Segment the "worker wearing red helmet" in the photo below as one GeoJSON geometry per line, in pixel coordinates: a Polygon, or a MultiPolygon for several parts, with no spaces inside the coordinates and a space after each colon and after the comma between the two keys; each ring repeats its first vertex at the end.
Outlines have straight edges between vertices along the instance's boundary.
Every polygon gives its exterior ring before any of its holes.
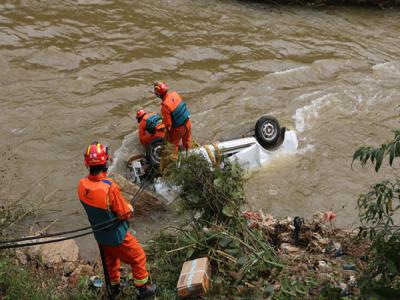
{"type": "Polygon", "coordinates": [[[147,112],[143,109],[139,109],[136,114],[136,118],[139,125],[139,139],[142,145],[148,147],[151,142],[156,138],[164,138],[165,134],[165,126],[162,122],[162,118],[159,114],[147,112]]]}
{"type": "Polygon", "coordinates": [[[190,114],[188,109],[186,105],[179,94],[175,91],[168,92],[169,86],[164,82],[156,82],[154,85],[154,93],[162,100],[161,105],[161,110],[163,121],[167,130],[166,136],[168,141],[175,146],[176,150],[177,150],[181,139],[183,146],[187,151],[190,147],[191,137],[191,129],[190,114]]]}
{"type": "Polygon", "coordinates": [[[111,179],[107,177],[107,165],[109,157],[108,149],[98,142],[94,142],[87,147],[84,156],[85,165],[89,170],[89,175],[79,181],[78,190],[78,196],[87,214],[96,239],[105,262],[105,276],[108,277],[111,284],[111,293],[112,297],[116,297],[120,292],[120,260],[131,266],[133,281],[137,289],[138,299],[146,299],[152,296],[156,293],[157,286],[154,284],[148,284],[148,273],[146,269],[146,257],[144,251],[134,236],[128,230],[128,223],[127,219],[133,214],[133,208],[127,202],[121,194],[119,186],[111,179]]]}

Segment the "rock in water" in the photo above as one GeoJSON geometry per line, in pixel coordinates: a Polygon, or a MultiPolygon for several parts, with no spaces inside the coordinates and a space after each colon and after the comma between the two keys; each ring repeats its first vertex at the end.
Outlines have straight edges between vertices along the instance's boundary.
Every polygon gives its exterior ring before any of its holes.
{"type": "Polygon", "coordinates": [[[60,262],[65,261],[77,261],[78,259],[79,249],[75,241],[73,240],[67,240],[55,243],[45,244],[41,245],[41,254],[42,260],[45,265],[49,265],[60,262]]]}
{"type": "MultiPolygon", "coordinates": [[[[79,249],[74,239],[52,243],[33,246],[26,249],[26,254],[32,259],[40,259],[48,268],[55,264],[63,262],[76,262],[78,259],[79,249]]],[[[43,241],[50,240],[50,238],[45,238],[41,239],[36,240],[38,241],[43,241]]]]}

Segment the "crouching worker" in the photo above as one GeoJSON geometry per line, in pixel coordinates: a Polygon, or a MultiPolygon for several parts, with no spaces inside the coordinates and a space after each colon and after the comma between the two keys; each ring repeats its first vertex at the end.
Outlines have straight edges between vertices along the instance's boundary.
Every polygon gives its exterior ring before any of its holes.
{"type": "Polygon", "coordinates": [[[78,192],[79,198],[88,216],[88,218],[93,229],[95,238],[99,246],[102,257],[103,264],[107,285],[111,287],[109,292],[114,299],[118,297],[120,293],[120,274],[119,269],[121,260],[125,263],[131,265],[133,281],[137,289],[137,294],[139,299],[147,299],[155,295],[157,287],[156,284],[148,284],[148,273],[146,269],[146,257],[144,251],[136,239],[128,230],[128,223],[127,219],[133,214],[133,208],[127,202],[121,194],[119,186],[111,179],[107,177],[107,165],[109,157],[108,148],[97,142],[94,142],[89,145],[84,154],[84,161],[86,166],[89,170],[89,175],[81,179],[78,186],[78,192]]]}
{"type": "Polygon", "coordinates": [[[165,126],[162,122],[162,118],[159,114],[146,112],[144,109],[139,109],[136,114],[136,118],[138,123],[139,129],[139,138],[140,142],[143,146],[147,148],[154,139],[159,138],[164,138],[165,134],[165,126]]]}

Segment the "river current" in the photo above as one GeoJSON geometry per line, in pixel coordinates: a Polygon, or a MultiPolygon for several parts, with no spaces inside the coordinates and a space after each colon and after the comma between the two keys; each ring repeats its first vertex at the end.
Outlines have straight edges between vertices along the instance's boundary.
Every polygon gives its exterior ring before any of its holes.
{"type": "MultiPolygon", "coordinates": [[[[159,112],[159,100],[151,93],[154,80],[164,79],[183,96],[191,112],[193,134],[197,141],[205,143],[239,136],[253,127],[258,117],[265,114],[276,116],[282,125],[295,130],[299,139],[299,151],[294,155],[280,157],[260,170],[248,176],[246,192],[250,207],[280,216],[301,216],[309,218],[314,211],[332,209],[337,213],[337,225],[353,227],[357,220],[356,199],[372,183],[383,177],[368,169],[364,172],[358,165],[350,169],[352,154],[358,146],[365,144],[379,145],[392,137],[391,129],[398,128],[399,117],[400,44],[399,40],[400,22],[398,11],[350,7],[328,7],[316,9],[275,5],[249,1],[173,0],[119,1],[99,0],[7,1],[0,2],[0,109],[1,197],[3,201],[21,200],[29,207],[41,204],[37,216],[32,219],[38,229],[53,223],[51,230],[64,230],[87,225],[87,218],[77,198],[76,188],[79,178],[87,175],[82,161],[84,148],[95,139],[110,146],[114,153],[114,170],[122,172],[124,160],[131,154],[142,151],[138,143],[135,110],[140,107],[159,112]]],[[[155,217],[139,218],[134,225],[140,240],[144,240],[162,226],[155,217]]],[[[84,258],[96,247],[92,236],[78,239],[84,258]]],[[[385,169],[388,176],[397,170],[385,169]]]]}

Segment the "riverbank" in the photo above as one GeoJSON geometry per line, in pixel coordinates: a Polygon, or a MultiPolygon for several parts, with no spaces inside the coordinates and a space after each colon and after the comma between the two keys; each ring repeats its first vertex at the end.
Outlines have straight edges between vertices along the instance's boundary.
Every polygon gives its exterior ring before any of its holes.
{"type": "MultiPolygon", "coordinates": [[[[211,168],[209,163],[203,156],[192,154],[181,159],[180,166],[173,164],[167,169],[164,179],[180,188],[180,199],[173,208],[193,216],[181,222],[179,226],[163,227],[161,231],[144,245],[148,260],[147,264],[152,280],[159,285],[158,299],[175,299],[177,281],[184,261],[207,256],[211,263],[210,290],[204,299],[282,299],[331,299],[342,296],[356,295],[358,275],[365,266],[368,244],[365,240],[357,240],[357,232],[337,229],[333,226],[335,215],[331,212],[315,214],[310,221],[300,217],[279,219],[262,211],[241,211],[246,203],[243,172],[238,165],[227,161],[211,168]]],[[[79,260],[78,248],[73,239],[56,243],[39,245],[14,251],[2,252],[0,275],[0,292],[5,296],[17,293],[16,298],[24,298],[39,295],[43,298],[98,299],[105,296],[104,280],[99,256],[91,263],[79,260]],[[29,277],[37,277],[29,290],[22,288],[29,277]],[[13,276],[8,276],[16,266],[19,271],[13,276]]],[[[131,298],[135,292],[133,285],[125,285],[124,295],[131,298]]],[[[123,283],[129,283],[129,268],[123,268],[123,283]]],[[[18,219],[27,214],[20,210],[18,214],[5,214],[18,219]]],[[[123,193],[135,193],[126,185],[121,185],[123,193]]],[[[5,220],[4,229],[13,222],[10,218],[5,220]]],[[[146,205],[154,204],[153,200],[146,205]]]]}
{"type": "MultiPolygon", "coordinates": [[[[242,214],[247,221],[247,228],[255,234],[261,229],[269,239],[261,241],[272,247],[276,257],[276,262],[282,265],[260,270],[256,263],[249,267],[258,278],[245,273],[245,262],[234,254],[234,245],[223,245],[225,250],[220,250],[219,259],[228,261],[232,266],[239,266],[240,273],[221,269],[221,265],[214,260],[212,266],[211,289],[205,299],[232,299],[233,294],[238,299],[249,297],[253,299],[265,299],[265,294],[275,299],[336,299],[331,297],[357,296],[358,292],[357,280],[366,263],[368,244],[363,240],[357,239],[357,230],[351,231],[332,227],[325,219],[322,213],[315,213],[313,220],[302,220],[298,238],[295,237],[295,227],[291,218],[277,219],[260,211],[247,211],[242,214]]],[[[101,262],[98,256],[94,262],[86,262],[79,260],[77,255],[70,255],[76,251],[73,241],[44,245],[34,251],[30,248],[24,248],[13,251],[2,252],[0,258],[0,296],[15,299],[101,299],[105,294],[101,262]],[[48,247],[53,247],[59,251],[48,251],[48,247]]],[[[148,265],[152,280],[158,283],[160,288],[157,299],[175,299],[177,282],[183,261],[196,258],[196,251],[191,251],[189,247],[184,248],[176,242],[178,237],[182,237],[183,233],[171,228],[144,245],[148,258],[148,265]]],[[[130,297],[134,294],[133,286],[125,286],[123,299],[130,297]]],[[[122,272],[125,283],[129,282],[129,270],[125,265],[122,272]]],[[[215,232],[219,229],[211,227],[207,230],[215,232]]],[[[221,240],[220,245],[226,243],[221,240]]]]}
{"type": "MultiPolygon", "coordinates": [[[[234,241],[220,240],[217,248],[212,249],[208,254],[213,256],[211,288],[206,299],[334,299],[347,296],[356,297],[359,292],[357,282],[362,271],[366,266],[368,242],[364,239],[357,240],[357,231],[351,231],[340,229],[333,229],[320,218],[323,214],[316,212],[314,220],[303,224],[298,242],[293,241],[294,226],[292,218],[278,219],[260,212],[248,211],[243,214],[248,221],[248,227],[255,235],[261,230],[269,239],[259,241],[273,248],[273,254],[269,257],[274,261],[266,265],[255,255],[246,258],[235,253],[234,241]]],[[[197,252],[177,241],[175,234],[160,237],[148,245],[149,263],[154,273],[154,278],[160,285],[160,299],[172,299],[179,276],[180,268],[184,261],[199,257],[192,254],[197,252]]],[[[219,228],[207,228],[215,234],[219,228]]],[[[242,244],[240,248],[247,247],[242,244]]],[[[193,245],[193,239],[189,244],[193,245]]]]}

